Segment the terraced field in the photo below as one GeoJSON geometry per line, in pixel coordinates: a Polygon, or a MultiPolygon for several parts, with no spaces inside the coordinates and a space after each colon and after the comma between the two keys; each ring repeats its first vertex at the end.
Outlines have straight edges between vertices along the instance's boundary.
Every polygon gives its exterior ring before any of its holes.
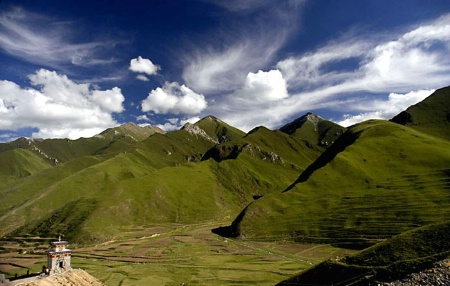
{"type": "MultiPolygon", "coordinates": [[[[328,258],[345,255],[354,252],[322,244],[298,244],[290,242],[264,242],[228,239],[213,234],[210,229],[216,225],[212,224],[155,226],[146,228],[122,229],[122,238],[96,245],[69,245],[74,251],[72,262],[73,268],[81,268],[108,285],[191,285],[273,285],[328,258]]],[[[45,253],[45,244],[41,239],[18,239],[14,242],[0,242],[4,246],[0,255],[0,271],[9,273],[10,276],[25,274],[28,269],[32,272],[37,272],[46,264],[45,253]]]]}

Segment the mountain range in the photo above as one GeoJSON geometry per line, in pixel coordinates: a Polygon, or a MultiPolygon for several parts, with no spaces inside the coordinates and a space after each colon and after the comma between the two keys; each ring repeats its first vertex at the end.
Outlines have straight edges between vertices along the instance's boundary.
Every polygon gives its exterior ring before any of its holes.
{"type": "Polygon", "coordinates": [[[215,221],[219,227],[212,231],[223,236],[241,239],[330,243],[346,247],[362,249],[404,232],[426,225],[447,222],[450,216],[450,86],[438,90],[423,101],[411,107],[389,120],[370,120],[345,128],[311,113],[306,114],[276,130],[270,130],[261,126],[246,133],[213,116],[208,116],[194,124],[187,124],[177,131],[167,132],[152,126],[142,127],[132,123],[109,129],[91,138],[38,140],[20,138],[12,142],[0,144],[0,237],[27,236],[54,237],[61,235],[77,243],[96,243],[113,239],[126,227],[173,223],[188,224],[215,221]]]}

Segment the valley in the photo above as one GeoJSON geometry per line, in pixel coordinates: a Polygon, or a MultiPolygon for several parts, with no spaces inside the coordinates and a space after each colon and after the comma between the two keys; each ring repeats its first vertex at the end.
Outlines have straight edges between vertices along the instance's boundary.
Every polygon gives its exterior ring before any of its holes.
{"type": "Polygon", "coordinates": [[[49,241],[62,237],[74,248],[73,266],[84,269],[107,285],[268,285],[298,283],[329,285],[358,278],[358,285],[390,281],[426,267],[450,256],[450,244],[447,238],[450,232],[450,86],[438,90],[421,102],[408,108],[390,120],[368,120],[345,128],[310,112],[276,130],[259,126],[246,133],[213,116],[207,116],[193,124],[188,123],[181,129],[165,133],[157,128],[129,123],[109,129],[93,137],[75,140],[49,139],[44,140],[20,138],[0,145],[0,271],[10,276],[42,270],[49,241]]]}
{"type": "MultiPolygon", "coordinates": [[[[290,241],[271,242],[227,239],[214,234],[210,230],[217,224],[211,223],[188,225],[168,225],[126,228],[122,229],[122,235],[115,240],[93,245],[69,245],[74,252],[72,262],[73,268],[81,268],[108,285],[227,285],[273,285],[289,277],[326,259],[350,254],[355,252],[323,244],[301,244],[290,241]]],[[[23,275],[29,268],[31,272],[39,272],[46,263],[45,243],[32,238],[15,238],[15,241],[1,241],[3,248],[0,252],[0,272],[23,275]]]]}

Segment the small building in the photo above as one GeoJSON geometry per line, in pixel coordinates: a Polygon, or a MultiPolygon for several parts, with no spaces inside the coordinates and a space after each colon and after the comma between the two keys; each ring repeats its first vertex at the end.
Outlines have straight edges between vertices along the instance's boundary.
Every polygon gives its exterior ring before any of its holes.
{"type": "Polygon", "coordinates": [[[60,239],[57,241],[51,242],[52,250],[48,251],[47,258],[48,256],[48,263],[47,270],[49,275],[63,272],[71,269],[71,258],[72,250],[67,248],[68,244],[68,241],[61,241],[60,239]]]}

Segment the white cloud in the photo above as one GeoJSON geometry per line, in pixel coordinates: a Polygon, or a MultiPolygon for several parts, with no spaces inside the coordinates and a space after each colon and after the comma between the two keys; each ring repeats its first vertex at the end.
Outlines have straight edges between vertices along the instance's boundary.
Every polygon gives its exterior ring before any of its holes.
{"type": "MultiPolygon", "coordinates": [[[[129,70],[134,71],[132,72],[144,73],[148,75],[156,75],[159,69],[160,71],[160,66],[154,64],[151,60],[143,58],[139,55],[138,58],[131,59],[130,62],[129,70]]],[[[138,77],[138,79],[143,80],[143,79],[138,77]]]]}
{"type": "Polygon", "coordinates": [[[239,21],[231,21],[228,17],[224,28],[213,35],[208,34],[206,39],[200,39],[196,42],[202,44],[189,51],[185,51],[182,60],[185,65],[183,72],[183,78],[187,85],[202,93],[217,93],[232,92],[242,85],[248,72],[264,68],[271,64],[280,48],[284,45],[290,34],[298,27],[296,24],[300,14],[296,1],[285,1],[281,2],[269,1],[212,1],[233,11],[261,8],[251,17],[239,13],[239,21]],[[246,22],[251,18],[251,22],[246,22]]]}
{"type": "Polygon", "coordinates": [[[367,53],[368,44],[366,40],[362,41],[341,42],[337,42],[321,48],[314,52],[308,53],[299,57],[290,57],[277,63],[277,68],[281,70],[291,89],[312,87],[315,88],[319,85],[337,84],[355,75],[355,69],[360,68],[357,66],[353,69],[347,69],[342,71],[332,70],[326,70],[324,67],[331,64],[337,64],[347,60],[353,60],[357,61],[362,59],[367,53]]]}
{"type": "Polygon", "coordinates": [[[64,64],[71,64],[79,66],[88,66],[109,64],[118,61],[110,56],[105,56],[115,47],[115,42],[107,39],[80,42],[75,40],[76,33],[73,27],[74,23],[67,21],[61,21],[57,19],[30,12],[20,8],[16,8],[11,10],[3,10],[0,14],[0,48],[10,55],[23,59],[29,62],[35,63],[47,66],[59,67],[64,64]]]}
{"type": "Polygon", "coordinates": [[[124,102],[125,98],[121,92],[121,88],[115,87],[109,90],[101,90],[95,90],[91,93],[92,101],[100,106],[103,110],[107,112],[112,112],[119,113],[125,110],[124,109],[122,103],[124,102]]]}
{"type": "Polygon", "coordinates": [[[66,75],[57,74],[53,71],[42,69],[29,76],[31,84],[36,88],[23,88],[13,82],[5,80],[0,81],[0,91],[2,98],[0,105],[0,130],[17,130],[23,128],[37,128],[38,132],[33,133],[33,137],[50,138],[68,138],[75,139],[81,137],[92,136],[118,123],[112,117],[112,112],[123,112],[122,104],[125,99],[118,87],[108,90],[93,90],[89,84],[72,82],[66,75]]]}
{"type": "Polygon", "coordinates": [[[238,90],[235,94],[236,97],[246,100],[263,102],[268,101],[273,101],[282,99],[288,97],[286,82],[283,77],[279,70],[271,70],[267,72],[260,70],[256,73],[249,72],[247,76],[244,84],[242,88],[238,90]]]}
{"type": "Polygon", "coordinates": [[[404,94],[390,93],[387,100],[380,100],[365,102],[361,104],[358,108],[360,110],[366,110],[369,112],[365,112],[355,115],[348,114],[344,115],[344,119],[337,123],[345,127],[367,120],[372,119],[390,119],[406,109],[410,106],[415,104],[423,100],[434,92],[434,90],[417,90],[419,91],[414,91],[404,94]]]}
{"type": "Polygon", "coordinates": [[[200,118],[196,116],[193,117],[181,119],[179,118],[169,118],[166,123],[157,125],[157,127],[158,127],[167,132],[171,131],[178,130],[188,122],[193,124],[194,123],[200,120],[200,118]]]}
{"type": "Polygon", "coordinates": [[[143,81],[149,81],[149,79],[144,75],[140,74],[136,76],[137,79],[143,81]]]}
{"type": "Polygon", "coordinates": [[[147,115],[144,114],[144,115],[137,116],[136,119],[138,121],[150,121],[150,120],[147,115]]]}
{"type": "Polygon", "coordinates": [[[413,28],[402,35],[395,35],[385,36],[381,39],[375,35],[368,38],[357,37],[347,38],[332,42],[314,52],[297,57],[291,57],[281,61],[276,65],[282,72],[288,83],[290,89],[300,89],[306,86],[316,89],[322,86],[340,86],[348,92],[366,91],[377,92],[383,92],[396,91],[403,92],[407,89],[419,89],[425,87],[445,84],[450,72],[450,58],[448,54],[450,50],[450,14],[435,21],[419,27],[413,28]],[[335,69],[327,70],[326,67],[347,60],[353,60],[352,69],[335,69]]]}
{"type": "Polygon", "coordinates": [[[142,111],[146,112],[151,111],[158,114],[198,114],[208,106],[204,96],[196,93],[185,85],[180,85],[176,82],[171,82],[173,83],[166,82],[163,88],[159,87],[151,91],[146,99],[143,100],[141,104],[142,111]]]}
{"type": "Polygon", "coordinates": [[[353,33],[334,40],[312,52],[297,56],[292,56],[281,61],[277,65],[287,83],[289,96],[270,103],[257,102],[242,104],[242,100],[228,96],[226,99],[216,98],[217,104],[211,105],[208,111],[218,116],[227,122],[245,131],[259,125],[263,125],[270,128],[276,128],[292,117],[301,115],[306,112],[321,109],[330,109],[350,113],[346,121],[339,122],[347,125],[368,118],[389,118],[432,93],[428,91],[449,85],[450,69],[450,13],[436,20],[410,28],[401,33],[388,33],[356,35],[353,33]],[[395,94],[406,95],[397,98],[395,94]],[[425,90],[416,94],[416,90],[425,90]]]}

